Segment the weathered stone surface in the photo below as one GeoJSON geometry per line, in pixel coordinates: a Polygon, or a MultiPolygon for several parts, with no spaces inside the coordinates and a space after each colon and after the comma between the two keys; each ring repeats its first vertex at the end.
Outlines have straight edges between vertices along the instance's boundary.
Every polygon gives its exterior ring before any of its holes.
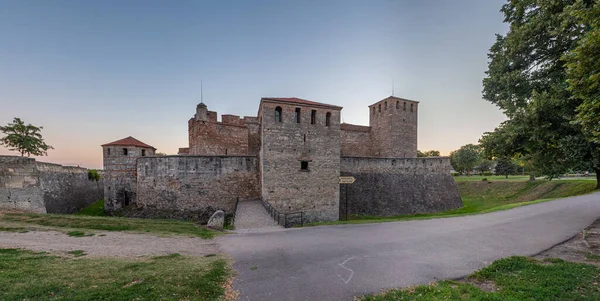
{"type": "Polygon", "coordinates": [[[0,208],[7,209],[14,209],[39,213],[74,213],[103,197],[102,181],[98,182],[88,180],[87,169],[83,168],[63,166],[49,163],[37,162],[32,158],[26,158],[14,156],[0,156],[0,208]]]}
{"type": "Polygon", "coordinates": [[[213,214],[208,221],[207,226],[210,228],[218,230],[223,230],[225,221],[225,213],[221,210],[217,210],[213,214]]]}
{"type": "Polygon", "coordinates": [[[261,157],[262,169],[262,195],[264,200],[282,214],[298,212],[304,212],[305,222],[338,220],[339,190],[338,178],[340,170],[340,108],[333,106],[316,106],[278,102],[271,102],[262,100],[260,114],[262,137],[261,157]],[[281,123],[275,119],[275,111],[279,106],[282,111],[281,123]],[[308,170],[302,170],[301,166],[302,161],[308,162],[308,170]],[[331,114],[329,127],[325,124],[327,113],[331,114]],[[296,118],[296,109],[300,109],[300,124],[296,118]],[[312,124],[311,115],[315,109],[315,123],[312,124]]]}
{"type": "Polygon", "coordinates": [[[258,158],[247,156],[163,156],[138,158],[137,179],[137,196],[135,208],[124,212],[126,216],[147,217],[165,217],[190,219],[205,223],[216,210],[221,210],[232,215],[237,198],[243,199],[260,197],[260,190],[258,174],[258,158]]]}
{"type": "Polygon", "coordinates": [[[385,216],[422,213],[430,213],[459,208],[463,206],[457,185],[449,172],[450,168],[449,158],[412,158],[408,159],[342,157],[341,174],[345,176],[353,176],[357,180],[351,185],[340,185],[340,218],[344,218],[348,204],[348,214],[355,214],[385,216]]]}

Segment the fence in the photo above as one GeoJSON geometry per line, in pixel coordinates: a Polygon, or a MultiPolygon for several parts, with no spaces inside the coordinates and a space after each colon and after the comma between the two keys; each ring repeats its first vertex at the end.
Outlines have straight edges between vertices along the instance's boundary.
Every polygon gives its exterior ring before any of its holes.
{"type": "Polygon", "coordinates": [[[235,226],[235,222],[237,211],[238,204],[240,200],[239,197],[235,199],[236,200],[232,216],[231,215],[230,225],[235,226]]]}
{"type": "Polygon", "coordinates": [[[261,199],[262,204],[265,209],[277,223],[279,225],[287,228],[298,225],[303,226],[304,224],[304,212],[280,213],[273,207],[267,202],[261,199]]]}

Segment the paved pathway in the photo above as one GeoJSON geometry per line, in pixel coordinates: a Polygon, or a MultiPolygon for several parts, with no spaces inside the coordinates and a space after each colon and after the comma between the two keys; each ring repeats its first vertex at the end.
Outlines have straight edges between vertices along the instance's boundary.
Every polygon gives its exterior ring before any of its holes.
{"type": "Polygon", "coordinates": [[[440,279],[451,279],[465,276],[497,259],[513,255],[534,255],[572,237],[600,216],[600,193],[558,200],[487,214],[453,218],[360,225],[344,225],[289,229],[272,232],[227,235],[217,239],[222,248],[235,258],[234,268],[239,272],[233,287],[241,292],[240,300],[350,300],[355,296],[378,291],[385,289],[426,283],[440,279]]]}
{"type": "Polygon", "coordinates": [[[281,229],[264,208],[259,200],[249,200],[245,201],[239,201],[237,209],[235,223],[236,232],[256,232],[258,228],[262,230],[271,229],[281,229]]]}

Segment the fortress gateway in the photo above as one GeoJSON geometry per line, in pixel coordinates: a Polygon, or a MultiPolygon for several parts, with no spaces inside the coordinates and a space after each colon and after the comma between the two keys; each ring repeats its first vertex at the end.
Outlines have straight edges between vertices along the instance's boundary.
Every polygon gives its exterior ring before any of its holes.
{"type": "Polygon", "coordinates": [[[257,117],[242,117],[222,114],[221,122],[217,121],[217,112],[209,111],[204,103],[197,104],[195,116],[188,121],[189,147],[179,148],[179,154],[171,156],[155,156],[153,147],[131,137],[103,145],[105,210],[111,212],[118,210],[128,216],[142,216],[187,218],[205,221],[218,208],[232,215],[237,199],[262,199],[264,206],[286,216],[301,214],[303,222],[328,221],[336,220],[347,211],[351,214],[390,215],[427,213],[457,208],[463,206],[457,188],[450,174],[450,163],[448,157],[416,158],[417,144],[418,102],[391,96],[369,106],[370,125],[364,126],[340,123],[340,114],[342,107],[295,98],[261,98],[257,117]],[[354,176],[357,181],[351,185],[339,185],[339,176],[354,176]]]}

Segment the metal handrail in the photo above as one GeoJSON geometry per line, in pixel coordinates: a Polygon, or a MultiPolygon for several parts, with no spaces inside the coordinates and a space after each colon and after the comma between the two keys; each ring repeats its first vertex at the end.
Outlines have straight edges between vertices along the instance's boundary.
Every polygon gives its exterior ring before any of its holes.
{"type": "Polygon", "coordinates": [[[304,226],[304,212],[279,213],[274,207],[263,199],[261,197],[261,202],[264,208],[277,223],[277,224],[286,228],[292,227],[293,226],[298,224],[296,223],[288,223],[289,219],[288,220],[288,216],[300,214],[300,226],[304,226]],[[282,219],[283,216],[283,221],[282,219]]]}

